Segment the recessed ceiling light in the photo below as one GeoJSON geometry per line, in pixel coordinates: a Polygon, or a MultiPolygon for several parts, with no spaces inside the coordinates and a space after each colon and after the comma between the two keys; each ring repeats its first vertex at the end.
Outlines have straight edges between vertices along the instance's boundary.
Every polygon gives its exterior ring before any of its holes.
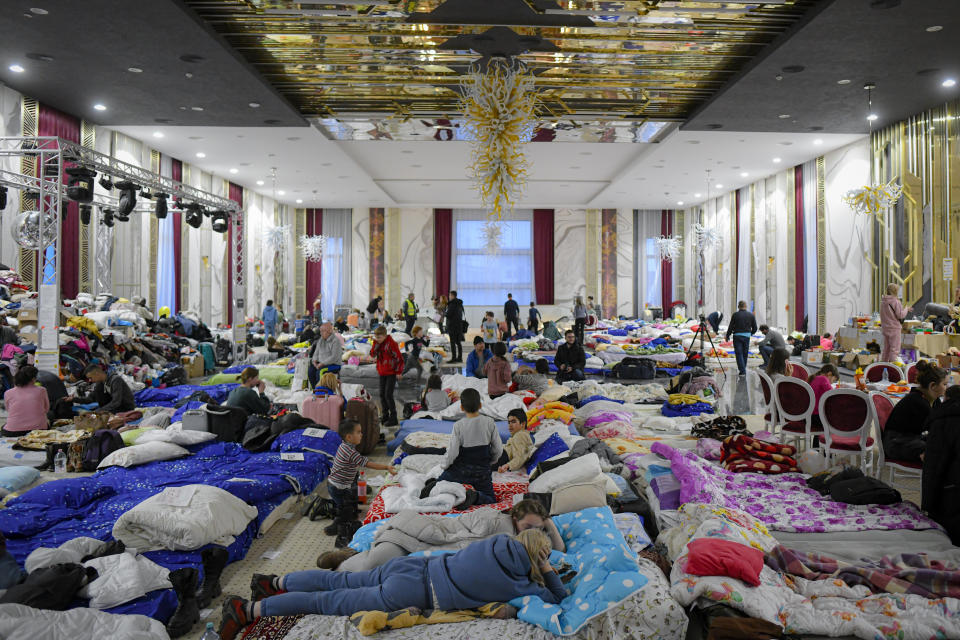
{"type": "Polygon", "coordinates": [[[837,81],[837,84],[842,85],[850,84],[851,82],[851,80],[847,79],[842,79],[837,81]]]}
{"type": "Polygon", "coordinates": [[[248,105],[251,108],[258,108],[261,106],[260,103],[256,102],[249,102],[248,105]]]}
{"type": "Polygon", "coordinates": [[[191,107],[192,112],[193,111],[201,112],[205,109],[202,107],[198,106],[195,106],[191,107]]]}
{"type": "Polygon", "coordinates": [[[284,190],[280,190],[276,193],[281,196],[284,196],[286,192],[284,190]]]}
{"type": "Polygon", "coordinates": [[[30,12],[36,15],[46,15],[50,12],[42,8],[35,7],[31,8],[30,7],[30,12]]]}
{"type": "Polygon", "coordinates": [[[823,140],[818,138],[813,141],[813,144],[818,146],[823,144],[823,140]]]}
{"type": "Polygon", "coordinates": [[[302,204],[303,202],[303,200],[301,199],[296,199],[296,203],[298,204],[302,204]]]}
{"type": "Polygon", "coordinates": [[[946,79],[942,82],[942,86],[947,88],[955,86],[957,83],[955,79],[949,78],[947,79],[946,79]]]}
{"type": "Polygon", "coordinates": [[[878,115],[876,114],[870,114],[867,116],[867,120],[871,122],[874,121],[878,119],[878,115]]]}
{"type": "Polygon", "coordinates": [[[258,186],[262,186],[264,185],[264,181],[262,180],[257,180],[256,183],[258,186]]]}
{"type": "Polygon", "coordinates": [[[229,173],[233,174],[237,174],[238,173],[238,169],[236,168],[230,168],[229,171],[229,173]]]}
{"type": "Polygon", "coordinates": [[[749,173],[747,172],[742,172],[741,171],[740,176],[745,178],[749,176],[749,173]]]}
{"type": "Polygon", "coordinates": [[[934,25],[927,27],[925,30],[932,33],[941,31],[944,27],[940,25],[934,25]]]}
{"type": "Polygon", "coordinates": [[[780,114],[778,117],[778,118],[783,119],[788,119],[792,116],[789,114],[780,114]]]}
{"type": "Polygon", "coordinates": [[[775,163],[779,163],[783,160],[779,157],[775,157],[771,160],[775,163]]]}
{"type": "Polygon", "coordinates": [[[144,69],[137,67],[128,67],[127,71],[133,73],[142,73],[144,69]]]}
{"type": "Polygon", "coordinates": [[[718,184],[717,183],[716,188],[721,189],[723,188],[723,185],[722,184],[718,184]]]}
{"type": "Polygon", "coordinates": [[[156,131],[152,134],[154,138],[163,138],[165,134],[159,131],[156,131]]]}
{"type": "Polygon", "coordinates": [[[700,193],[695,193],[694,196],[696,198],[700,198],[702,194],[700,193]]]}
{"type": "Polygon", "coordinates": [[[13,64],[9,66],[9,70],[12,72],[17,73],[22,73],[26,70],[21,65],[17,64],[13,64]]]}
{"type": "Polygon", "coordinates": [[[678,201],[677,204],[678,205],[680,206],[684,205],[684,201],[678,201]]]}
{"type": "Polygon", "coordinates": [[[108,108],[104,105],[99,103],[94,105],[93,104],[93,108],[98,111],[104,111],[108,108]]]}
{"type": "Polygon", "coordinates": [[[206,154],[203,152],[197,152],[196,155],[197,158],[201,158],[201,159],[206,157],[206,154]]]}

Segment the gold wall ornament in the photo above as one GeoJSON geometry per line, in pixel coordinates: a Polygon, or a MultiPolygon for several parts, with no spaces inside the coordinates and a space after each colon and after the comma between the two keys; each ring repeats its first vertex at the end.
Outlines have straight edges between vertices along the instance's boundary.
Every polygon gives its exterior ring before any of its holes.
{"type": "Polygon", "coordinates": [[[529,139],[536,125],[535,112],[537,100],[534,90],[534,77],[519,60],[512,58],[489,58],[480,63],[473,63],[462,85],[464,95],[461,105],[466,123],[467,133],[473,144],[470,169],[482,202],[497,219],[501,219],[504,211],[512,209],[526,184],[528,163],[522,147],[529,139]]]}
{"type": "Polygon", "coordinates": [[[843,201],[857,213],[877,216],[880,212],[898,201],[902,193],[902,187],[892,180],[888,183],[874,186],[866,185],[861,188],[848,191],[842,197],[843,201]]]}

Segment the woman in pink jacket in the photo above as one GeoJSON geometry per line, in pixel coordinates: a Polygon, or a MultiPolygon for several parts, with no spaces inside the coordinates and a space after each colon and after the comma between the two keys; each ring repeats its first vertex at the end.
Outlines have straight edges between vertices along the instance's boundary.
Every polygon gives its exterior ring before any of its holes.
{"type": "Polygon", "coordinates": [[[884,343],[881,361],[886,362],[893,362],[900,354],[901,344],[902,322],[908,313],[912,311],[912,307],[903,308],[898,295],[900,287],[896,284],[888,284],[887,289],[887,294],[882,296],[880,305],[881,331],[884,339],[884,343]]]}

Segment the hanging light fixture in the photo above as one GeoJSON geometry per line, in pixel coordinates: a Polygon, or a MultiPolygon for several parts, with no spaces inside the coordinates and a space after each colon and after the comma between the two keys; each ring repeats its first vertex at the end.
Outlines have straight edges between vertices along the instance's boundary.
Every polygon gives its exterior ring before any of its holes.
{"type": "Polygon", "coordinates": [[[229,229],[228,215],[225,211],[219,210],[212,214],[211,225],[212,230],[218,233],[224,233],[229,229]]]}
{"type": "Polygon", "coordinates": [[[81,204],[79,208],[79,212],[80,220],[83,225],[89,225],[92,215],[92,207],[87,204],[81,204]]]}
{"type": "Polygon", "coordinates": [[[168,194],[162,193],[155,194],[156,201],[154,213],[157,219],[163,219],[167,217],[168,207],[167,202],[168,194]]]}
{"type": "Polygon", "coordinates": [[[108,208],[101,208],[101,223],[106,227],[110,228],[114,226],[114,213],[112,209],[108,208]]]}
{"type": "Polygon", "coordinates": [[[111,179],[108,175],[104,174],[99,178],[99,183],[104,190],[111,191],[113,188],[113,183],[111,179]]]}
{"type": "Polygon", "coordinates": [[[186,210],[185,220],[187,224],[194,228],[199,228],[203,221],[203,216],[202,207],[196,203],[192,203],[185,205],[185,212],[186,210]]]}
{"type": "Polygon", "coordinates": [[[75,201],[83,203],[90,203],[93,199],[93,180],[97,174],[93,171],[81,166],[65,169],[68,176],[68,186],[66,190],[68,198],[75,201]]]}
{"type": "Polygon", "coordinates": [[[868,91],[868,100],[867,119],[870,124],[871,129],[872,127],[872,123],[878,119],[878,115],[873,112],[872,105],[872,90],[876,88],[876,84],[872,82],[869,82],[864,84],[863,88],[868,91]]]}
{"type": "Polygon", "coordinates": [[[129,219],[129,215],[135,207],[137,202],[136,193],[141,187],[129,181],[121,181],[114,185],[120,192],[119,204],[117,214],[117,219],[126,223],[129,219]]]}

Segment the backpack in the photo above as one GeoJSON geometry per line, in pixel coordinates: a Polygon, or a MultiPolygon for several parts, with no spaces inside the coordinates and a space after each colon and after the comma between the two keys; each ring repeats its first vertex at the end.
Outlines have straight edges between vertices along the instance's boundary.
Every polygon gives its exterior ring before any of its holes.
{"type": "Polygon", "coordinates": [[[186,372],[182,366],[176,366],[167,370],[161,377],[161,382],[167,386],[177,386],[187,384],[188,380],[186,372]]]}
{"type": "Polygon", "coordinates": [[[656,368],[654,362],[648,359],[631,357],[627,357],[613,367],[614,374],[621,379],[628,379],[647,380],[656,378],[656,368]]]}
{"type": "Polygon", "coordinates": [[[82,471],[95,471],[102,460],[111,453],[124,447],[122,437],[118,431],[110,429],[102,429],[97,431],[84,441],[82,467],[82,471]]]}
{"type": "Polygon", "coordinates": [[[830,487],[830,496],[833,501],[856,505],[883,505],[896,504],[902,502],[901,494],[895,489],[878,479],[867,476],[862,476],[857,478],[835,481],[830,487]]]}

